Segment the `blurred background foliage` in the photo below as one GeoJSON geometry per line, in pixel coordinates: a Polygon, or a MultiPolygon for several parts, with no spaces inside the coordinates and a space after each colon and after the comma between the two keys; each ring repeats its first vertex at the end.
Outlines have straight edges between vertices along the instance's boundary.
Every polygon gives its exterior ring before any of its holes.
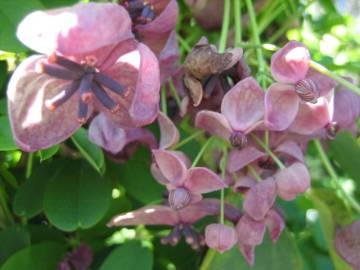
{"type": "MultiPolygon", "coordinates": [[[[194,251],[183,242],[175,247],[161,246],[158,238],[170,229],[139,226],[134,228],[109,229],[105,225],[113,215],[149,204],[161,202],[163,189],[152,177],[149,170],[151,155],[146,148],[140,147],[128,162],[119,165],[111,160],[101,149],[88,141],[86,129],[80,129],[70,140],[49,149],[30,154],[19,151],[13,142],[6,110],[6,84],[13,70],[23,58],[32,53],[17,40],[15,35],[18,22],[28,13],[34,10],[51,8],[75,4],[77,0],[1,0],[0,5],[0,228],[0,270],[25,269],[33,270],[54,269],[67,253],[82,243],[89,245],[93,251],[94,259],[89,269],[155,270],[230,269],[249,269],[236,248],[222,255],[204,250],[194,251]]],[[[287,230],[275,246],[268,238],[256,251],[256,263],[253,269],[322,269],[351,269],[336,253],[333,243],[335,229],[360,218],[359,214],[352,210],[348,198],[360,201],[360,140],[347,133],[342,133],[325,148],[337,177],[330,176],[319,158],[318,150],[315,144],[309,145],[306,159],[312,175],[312,189],[292,202],[277,201],[286,218],[287,230]]],[[[359,82],[360,70],[360,2],[356,0],[254,0],[261,41],[268,65],[275,45],[282,46],[289,39],[302,40],[310,49],[313,59],[343,76],[350,76],[355,82],[359,82]]],[[[182,1],[178,1],[180,12],[177,28],[179,46],[182,61],[200,37],[207,36],[212,44],[218,44],[221,24],[209,27],[208,23],[221,16],[223,2],[219,0],[193,0],[193,4],[200,3],[204,6],[218,5],[213,15],[207,11],[204,19],[196,8],[191,8],[182,1]]],[[[242,40],[240,44],[234,44],[234,20],[232,19],[227,45],[244,47],[246,59],[255,71],[257,66],[252,36],[245,4],[241,1],[242,40]]],[[[181,149],[191,157],[195,156],[203,141],[195,140],[181,149]]],[[[181,125],[182,140],[193,132],[185,120],[181,125]]],[[[157,131],[158,127],[154,124],[151,129],[157,131]]],[[[227,194],[229,200],[233,200],[232,194],[227,194]]],[[[198,227],[203,228],[205,223],[201,222],[198,227]]]]}

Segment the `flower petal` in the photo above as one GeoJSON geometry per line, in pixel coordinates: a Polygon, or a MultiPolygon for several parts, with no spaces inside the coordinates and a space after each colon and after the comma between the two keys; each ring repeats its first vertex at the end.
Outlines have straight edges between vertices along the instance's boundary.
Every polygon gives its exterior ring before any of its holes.
{"type": "Polygon", "coordinates": [[[254,128],[263,117],[264,113],[264,93],[254,78],[249,77],[237,83],[224,97],[221,105],[221,109],[222,113],[230,123],[231,127],[235,130],[244,132],[248,132],[254,128]]]}
{"type": "Polygon", "coordinates": [[[240,219],[236,226],[236,229],[238,236],[239,243],[243,245],[247,245],[254,246],[259,245],[262,243],[265,231],[265,223],[261,221],[256,221],[246,214],[244,214],[240,219]]]}
{"type": "Polygon", "coordinates": [[[255,262],[255,246],[247,245],[239,243],[239,249],[241,253],[244,257],[247,263],[251,266],[253,266],[255,262]]]}
{"type": "Polygon", "coordinates": [[[174,225],[178,224],[179,220],[177,213],[168,206],[156,205],[150,205],[131,212],[121,214],[114,217],[111,220],[107,225],[108,227],[116,226],[139,225],[137,224],[152,225],[174,225]]]}
{"type": "Polygon", "coordinates": [[[90,125],[89,130],[89,137],[90,141],[100,146],[105,149],[105,150],[114,154],[118,153],[128,144],[135,141],[138,141],[145,144],[149,146],[150,149],[156,148],[157,146],[156,140],[154,136],[149,130],[140,128],[124,129],[119,127],[109,119],[106,115],[101,113],[93,119],[90,125]]]}
{"type": "Polygon", "coordinates": [[[309,68],[309,62],[311,59],[310,54],[306,46],[301,43],[297,41],[290,41],[282,48],[273,55],[271,61],[271,72],[275,80],[282,83],[295,83],[305,78],[306,75],[309,68]]]}
{"type": "Polygon", "coordinates": [[[296,160],[304,163],[305,162],[303,153],[299,145],[293,141],[288,140],[284,142],[277,146],[274,152],[285,154],[296,159],[296,160]]]}
{"type": "Polygon", "coordinates": [[[237,237],[236,232],[234,228],[223,224],[210,224],[206,226],[205,231],[205,241],[206,243],[209,247],[214,249],[221,253],[231,249],[236,243],[237,241],[237,237]]]}
{"type": "Polygon", "coordinates": [[[152,175],[155,179],[157,181],[161,184],[163,185],[167,185],[169,184],[169,180],[162,174],[158,166],[154,161],[151,165],[150,170],[152,175]]]}
{"type": "Polygon", "coordinates": [[[241,150],[237,150],[235,149],[231,150],[229,157],[228,166],[227,170],[231,173],[241,170],[241,169],[258,159],[266,155],[265,153],[260,151],[254,147],[250,146],[246,147],[241,150]]]}
{"type": "Polygon", "coordinates": [[[218,190],[227,187],[227,186],[223,180],[216,174],[210,170],[206,168],[202,167],[193,167],[195,168],[190,168],[188,171],[187,179],[185,180],[184,185],[187,189],[193,193],[206,193],[218,190]]]}
{"type": "Polygon", "coordinates": [[[187,170],[186,166],[180,158],[175,154],[171,151],[159,150],[152,150],[153,154],[155,158],[157,164],[161,172],[164,176],[164,177],[168,179],[170,183],[174,184],[176,186],[182,185],[186,178],[187,170]]]}
{"type": "Polygon", "coordinates": [[[285,227],[284,219],[283,218],[276,210],[272,209],[270,209],[267,214],[265,219],[265,223],[269,231],[271,239],[272,239],[273,243],[277,242],[281,234],[285,227]]]}
{"type": "Polygon", "coordinates": [[[160,68],[160,72],[161,82],[163,83],[168,79],[177,73],[179,68],[179,49],[176,37],[176,31],[172,31],[164,47],[158,56],[160,68]]]}
{"type": "Polygon", "coordinates": [[[45,58],[41,56],[32,56],[23,61],[15,71],[10,80],[7,91],[9,117],[15,141],[19,147],[25,151],[31,152],[46,148],[63,141],[73,134],[81,125],[78,121],[78,100],[80,96],[76,93],[67,101],[53,112],[45,107],[45,101],[57,95],[69,82],[62,80],[53,79],[49,76],[45,74],[40,74],[35,71],[35,66],[45,58]]]}
{"type": "Polygon", "coordinates": [[[293,200],[298,194],[306,191],[310,186],[310,176],[308,171],[306,167],[303,163],[297,162],[284,169],[278,171],[274,176],[277,186],[278,196],[287,201],[293,200]]]}
{"type": "Polygon", "coordinates": [[[325,97],[318,98],[317,104],[312,104],[308,103],[304,104],[300,104],[298,113],[295,119],[289,128],[289,131],[300,134],[305,135],[309,135],[320,129],[324,127],[331,121],[331,117],[330,112],[332,104],[329,104],[325,97]]]}
{"type": "Polygon", "coordinates": [[[250,189],[246,194],[243,204],[243,208],[248,215],[255,220],[259,221],[263,219],[273,205],[275,201],[276,197],[276,184],[273,178],[270,177],[258,183],[252,187],[250,189]]]}
{"type": "Polygon", "coordinates": [[[231,128],[225,116],[219,113],[211,111],[204,110],[197,113],[195,121],[195,125],[196,127],[204,129],[213,135],[215,135],[227,140],[229,139],[232,132],[231,128]]]}
{"type": "Polygon", "coordinates": [[[293,86],[288,85],[284,84],[276,83],[271,85],[266,93],[265,98],[265,124],[269,129],[274,130],[284,130],[289,127],[294,120],[298,112],[299,104],[300,100],[294,90],[293,86]]]}
{"type": "Polygon", "coordinates": [[[326,96],[330,91],[336,87],[337,83],[336,81],[332,79],[325,75],[324,75],[317,71],[311,68],[310,68],[306,76],[306,79],[311,79],[316,85],[319,92],[319,96],[326,96]]]}
{"type": "Polygon", "coordinates": [[[171,120],[171,119],[161,112],[159,112],[158,117],[158,121],[160,129],[160,144],[159,148],[162,149],[166,149],[176,144],[179,140],[180,136],[179,132],[177,128],[171,120]]]}
{"type": "Polygon", "coordinates": [[[45,54],[49,54],[55,51],[64,55],[75,55],[93,51],[104,46],[117,43],[128,38],[132,37],[131,28],[131,20],[126,10],[118,4],[104,3],[81,3],[70,7],[45,11],[36,11],[26,16],[18,26],[17,36],[25,45],[34,50],[45,54]]]}
{"type": "Polygon", "coordinates": [[[243,55],[243,49],[241,48],[230,48],[226,50],[225,53],[230,53],[232,55],[231,60],[225,67],[224,70],[226,70],[232,67],[237,63],[239,62],[243,55]]]}
{"type": "Polygon", "coordinates": [[[345,89],[343,89],[335,94],[334,105],[334,116],[333,120],[339,125],[339,128],[350,128],[356,121],[360,114],[360,97],[352,91],[345,89]]]}
{"type": "Polygon", "coordinates": [[[243,176],[240,176],[239,178],[234,185],[233,188],[235,192],[240,192],[244,193],[248,191],[250,189],[257,184],[257,180],[252,177],[247,175],[243,176]]]}

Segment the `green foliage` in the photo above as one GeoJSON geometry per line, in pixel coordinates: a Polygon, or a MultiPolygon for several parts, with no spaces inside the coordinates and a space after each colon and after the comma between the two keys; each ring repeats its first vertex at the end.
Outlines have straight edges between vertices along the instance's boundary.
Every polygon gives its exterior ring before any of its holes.
{"type": "Polygon", "coordinates": [[[13,139],[9,121],[7,116],[0,116],[0,128],[1,126],[0,133],[0,139],[1,137],[0,144],[0,151],[7,151],[17,149],[17,147],[14,142],[13,139]]]}

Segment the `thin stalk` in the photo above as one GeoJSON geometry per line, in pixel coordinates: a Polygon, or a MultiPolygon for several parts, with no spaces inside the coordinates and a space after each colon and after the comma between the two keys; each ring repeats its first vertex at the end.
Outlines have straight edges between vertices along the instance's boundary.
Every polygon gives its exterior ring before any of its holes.
{"type": "Polygon", "coordinates": [[[6,195],[5,191],[1,185],[0,187],[0,206],[3,210],[4,215],[7,221],[11,224],[15,223],[14,222],[14,219],[8,206],[6,199],[6,195]]]}
{"type": "Polygon", "coordinates": [[[169,86],[171,95],[173,96],[176,103],[179,108],[181,107],[181,101],[177,91],[175,87],[172,79],[170,79],[169,82],[169,86]]]}
{"type": "Polygon", "coordinates": [[[28,156],[26,170],[26,177],[27,179],[30,178],[31,174],[32,174],[32,170],[33,164],[34,153],[29,153],[28,156]]]}
{"type": "Polygon", "coordinates": [[[192,48],[191,50],[191,47],[185,39],[184,39],[179,35],[177,35],[177,39],[181,45],[181,47],[183,47],[184,48],[186,52],[191,52],[192,48]]]}
{"type": "MultiPolygon", "coordinates": [[[[228,150],[226,146],[224,144],[223,151],[223,155],[221,165],[221,177],[223,181],[225,181],[226,175],[226,170],[228,159],[228,150]]],[[[223,224],[224,224],[224,215],[225,191],[223,187],[220,192],[220,223],[223,224]]]]}
{"type": "Polygon", "coordinates": [[[229,27],[230,21],[230,0],[224,0],[224,9],[222,25],[220,36],[219,47],[219,53],[223,53],[225,51],[228,34],[229,27]]]}
{"type": "Polygon", "coordinates": [[[312,60],[310,62],[310,67],[311,67],[317,71],[333,79],[358,95],[360,95],[360,88],[346,80],[329,70],[325,67],[318,63],[312,60]]]}
{"type": "Polygon", "coordinates": [[[335,186],[339,189],[342,194],[347,200],[348,202],[353,208],[356,212],[360,213],[360,206],[359,204],[353,197],[346,193],[342,186],[339,182],[338,180],[338,176],[336,172],[332,166],[319,140],[314,140],[314,143],[317,150],[319,154],[321,160],[327,172],[330,176],[335,186]]]}
{"type": "Polygon", "coordinates": [[[200,130],[194,133],[190,136],[189,136],[175,145],[171,147],[171,150],[174,150],[179,148],[188,143],[197,137],[205,133],[205,131],[204,130],[200,130]]]}
{"type": "Polygon", "coordinates": [[[195,167],[198,163],[203,155],[205,151],[210,144],[210,143],[213,139],[214,138],[209,138],[202,147],[197,155],[194,160],[192,164],[192,167],[195,167]]]}
{"type": "Polygon", "coordinates": [[[167,102],[166,97],[167,99],[166,94],[167,94],[166,92],[166,88],[164,85],[161,89],[161,110],[166,116],[167,114],[167,102]]]}
{"type": "Polygon", "coordinates": [[[214,258],[217,253],[214,249],[208,249],[208,250],[204,259],[200,267],[200,270],[205,270],[209,269],[214,258]]]}
{"type": "Polygon", "coordinates": [[[274,10],[266,19],[267,20],[262,22],[264,23],[258,25],[259,33],[259,34],[263,33],[263,32],[284,10],[285,9],[283,4],[282,4],[274,10]]]}
{"type": "Polygon", "coordinates": [[[256,171],[251,165],[249,165],[247,166],[250,173],[258,182],[262,181],[262,179],[258,173],[256,171]]]}
{"type": "Polygon", "coordinates": [[[241,23],[242,25],[241,18],[241,0],[234,0],[234,14],[235,28],[235,32],[234,43],[235,47],[240,47],[241,42],[242,38],[242,34],[241,23]]]}
{"type": "Polygon", "coordinates": [[[284,169],[285,167],[285,166],[282,162],[271,150],[268,145],[267,145],[262,141],[254,134],[251,134],[252,138],[256,141],[257,144],[262,147],[265,151],[276,163],[280,169],[284,169]]]}

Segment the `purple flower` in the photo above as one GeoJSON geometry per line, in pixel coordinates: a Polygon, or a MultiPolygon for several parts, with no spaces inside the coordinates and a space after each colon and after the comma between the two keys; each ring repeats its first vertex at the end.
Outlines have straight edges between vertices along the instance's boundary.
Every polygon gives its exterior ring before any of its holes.
{"type": "Polygon", "coordinates": [[[158,181],[166,186],[169,192],[169,196],[168,200],[171,207],[175,209],[181,209],[192,203],[199,202],[202,198],[201,194],[218,190],[227,186],[217,174],[204,167],[195,167],[189,168],[189,163],[184,156],[177,152],[161,150],[153,150],[153,154],[157,165],[161,174],[157,179],[158,181]]]}
{"type": "Polygon", "coordinates": [[[23,61],[15,71],[9,83],[7,93],[10,120],[16,143],[23,149],[27,151],[34,151],[49,147],[64,140],[73,134],[91,115],[94,110],[102,111],[116,123],[125,127],[138,127],[152,122],[157,117],[160,85],[158,62],[155,56],[145,45],[136,43],[132,38],[131,27],[131,22],[126,11],[121,6],[114,4],[78,4],[72,7],[52,10],[46,12],[40,11],[31,13],[20,23],[17,34],[20,40],[30,48],[48,56],[38,55],[32,56],[23,61]]]}
{"type": "Polygon", "coordinates": [[[65,259],[59,264],[58,269],[59,270],[68,270],[72,269],[71,266],[72,266],[77,270],[87,270],[91,264],[93,260],[93,254],[91,249],[88,245],[82,244],[79,246],[71,252],[67,253],[66,255],[66,259],[65,259]]]}
{"type": "MultiPolygon", "coordinates": [[[[169,225],[175,227],[169,235],[161,239],[162,244],[167,244],[176,245],[179,241],[181,237],[181,233],[184,235],[186,242],[196,249],[205,243],[202,235],[198,234],[195,230],[191,228],[191,225],[204,217],[211,215],[219,215],[220,211],[220,202],[215,199],[203,199],[202,201],[188,206],[180,210],[176,210],[168,206],[158,205],[146,206],[135,211],[122,214],[114,217],[108,224],[108,226],[122,226],[143,224],[148,225],[169,225]]],[[[240,216],[240,211],[231,205],[225,204],[225,210],[224,208],[225,218],[234,222],[238,220],[240,216]]]]}
{"type": "Polygon", "coordinates": [[[205,241],[206,243],[209,247],[214,249],[221,253],[231,249],[237,242],[237,236],[236,232],[234,228],[223,224],[208,224],[205,230],[205,241]]]}
{"type": "Polygon", "coordinates": [[[309,63],[311,59],[309,51],[302,43],[295,41],[290,41],[281,49],[272,56],[271,63],[271,71],[274,78],[278,83],[271,85],[266,93],[265,100],[265,125],[272,130],[284,130],[290,126],[298,113],[300,107],[304,106],[301,101],[305,102],[316,103],[318,98],[326,95],[336,86],[336,82],[326,76],[319,73],[309,68],[309,63]]]}
{"type": "Polygon", "coordinates": [[[221,106],[221,113],[210,111],[202,111],[197,114],[195,124],[197,127],[202,128],[215,135],[230,141],[233,146],[241,148],[247,144],[247,137],[246,135],[261,125],[263,121],[264,111],[264,93],[254,78],[248,77],[235,85],[224,97],[221,106]]]}

